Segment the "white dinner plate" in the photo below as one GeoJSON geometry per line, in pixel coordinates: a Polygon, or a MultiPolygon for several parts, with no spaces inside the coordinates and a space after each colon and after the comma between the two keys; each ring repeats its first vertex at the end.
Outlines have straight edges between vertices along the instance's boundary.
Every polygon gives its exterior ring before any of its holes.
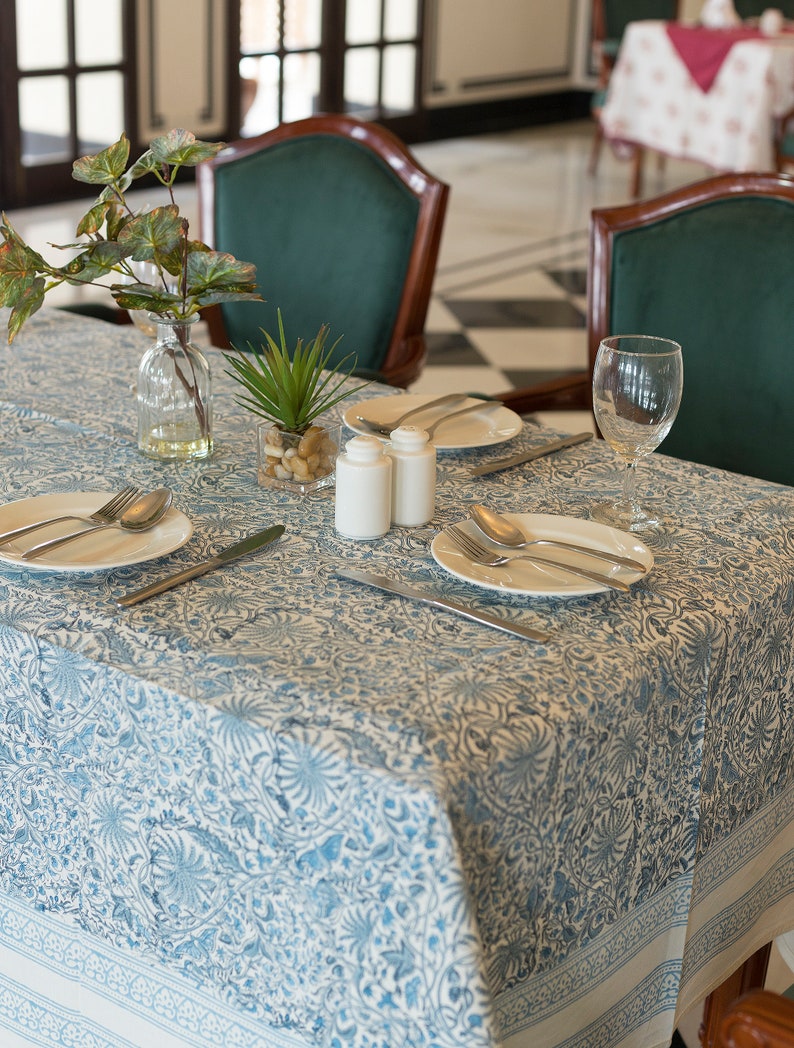
{"type": "MultiPolygon", "coordinates": [[[[521,417],[511,410],[496,402],[483,400],[481,410],[450,421],[438,429],[431,442],[440,450],[455,450],[499,444],[509,440],[521,432],[523,425],[521,417]]],[[[345,425],[358,434],[371,435],[371,431],[355,417],[362,415],[378,423],[384,423],[394,419],[406,412],[438,398],[438,394],[396,394],[360,402],[347,407],[343,415],[345,425]]],[[[477,398],[467,398],[459,402],[430,409],[407,420],[406,425],[428,426],[442,416],[478,403],[477,398]]]]}
{"type": "MultiPolygon", "coordinates": [[[[170,553],[187,542],[194,530],[189,518],[172,506],[159,524],[149,530],[137,533],[118,529],[106,529],[69,543],[38,558],[26,561],[21,555],[33,545],[78,529],[78,525],[68,521],[46,527],[0,546],[0,561],[42,571],[91,572],[139,563],[170,553]]],[[[32,497],[0,506],[0,533],[48,518],[73,513],[86,517],[108,501],[113,492],[73,492],[32,497]]]]}
{"type": "MultiPolygon", "coordinates": [[[[633,535],[592,521],[558,515],[503,513],[504,517],[521,528],[527,538],[558,539],[629,557],[645,565],[646,571],[638,572],[611,564],[601,559],[551,546],[532,547],[529,552],[588,569],[630,584],[645,576],[653,565],[653,556],[649,549],[633,535]]],[[[450,536],[442,532],[433,539],[431,550],[437,564],[459,578],[485,588],[535,596],[569,597],[607,591],[607,587],[557,569],[522,560],[499,567],[489,567],[472,561],[459,550],[450,536]]],[[[498,553],[512,555],[520,553],[489,542],[471,520],[467,519],[458,525],[467,533],[498,553]]]]}

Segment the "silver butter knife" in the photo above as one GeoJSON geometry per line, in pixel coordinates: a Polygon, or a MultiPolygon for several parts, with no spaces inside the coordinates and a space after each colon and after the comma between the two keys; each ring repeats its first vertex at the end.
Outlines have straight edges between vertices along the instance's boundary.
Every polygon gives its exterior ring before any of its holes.
{"type": "Polygon", "coordinates": [[[225,549],[215,556],[204,562],[182,570],[159,581],[127,594],[117,599],[116,604],[122,607],[129,607],[156,595],[160,594],[238,558],[254,552],[278,539],[285,531],[284,525],[276,525],[253,534],[225,549]]]}
{"type": "Polygon", "coordinates": [[[335,575],[382,590],[410,598],[437,608],[443,609],[484,625],[527,639],[543,642],[549,641],[549,634],[479,611],[433,595],[424,590],[413,587],[387,576],[356,569],[337,569],[335,575]]]}
{"type": "Polygon", "coordinates": [[[540,458],[562,449],[586,442],[593,438],[593,432],[584,432],[578,434],[558,439],[547,444],[478,466],[470,468],[469,473],[473,476],[481,476],[540,458]]]}

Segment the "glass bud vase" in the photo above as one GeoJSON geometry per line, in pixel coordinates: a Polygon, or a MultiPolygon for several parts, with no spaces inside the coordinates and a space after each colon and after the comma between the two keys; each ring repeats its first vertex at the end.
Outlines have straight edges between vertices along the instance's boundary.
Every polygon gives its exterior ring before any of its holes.
{"type": "Polygon", "coordinates": [[[156,341],[144,355],[139,366],[137,384],[138,428],[138,448],[146,456],[162,460],[185,460],[206,458],[212,453],[212,399],[210,366],[201,350],[190,341],[190,330],[198,315],[179,320],[151,314],[157,330],[156,341]]]}

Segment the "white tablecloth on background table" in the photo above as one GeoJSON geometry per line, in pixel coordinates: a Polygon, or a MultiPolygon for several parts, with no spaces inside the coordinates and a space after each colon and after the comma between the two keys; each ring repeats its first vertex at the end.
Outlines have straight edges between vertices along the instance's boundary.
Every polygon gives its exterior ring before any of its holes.
{"type": "Polygon", "coordinates": [[[739,41],[732,46],[709,90],[705,92],[697,85],[667,34],[665,21],[631,22],[626,30],[600,119],[606,138],[641,145],[673,157],[699,162],[717,171],[767,171],[775,168],[773,143],[774,119],[794,108],[794,34],[785,33],[778,37],[739,41]]]}

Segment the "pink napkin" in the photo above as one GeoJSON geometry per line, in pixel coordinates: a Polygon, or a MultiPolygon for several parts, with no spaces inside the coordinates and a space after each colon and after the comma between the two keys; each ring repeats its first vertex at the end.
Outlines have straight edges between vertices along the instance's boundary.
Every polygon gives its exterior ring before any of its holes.
{"type": "Polygon", "coordinates": [[[763,39],[763,35],[759,30],[742,28],[716,29],[686,26],[676,23],[669,23],[666,28],[669,38],[695,81],[703,92],[708,92],[730,50],[735,43],[748,39],[763,39]]]}

